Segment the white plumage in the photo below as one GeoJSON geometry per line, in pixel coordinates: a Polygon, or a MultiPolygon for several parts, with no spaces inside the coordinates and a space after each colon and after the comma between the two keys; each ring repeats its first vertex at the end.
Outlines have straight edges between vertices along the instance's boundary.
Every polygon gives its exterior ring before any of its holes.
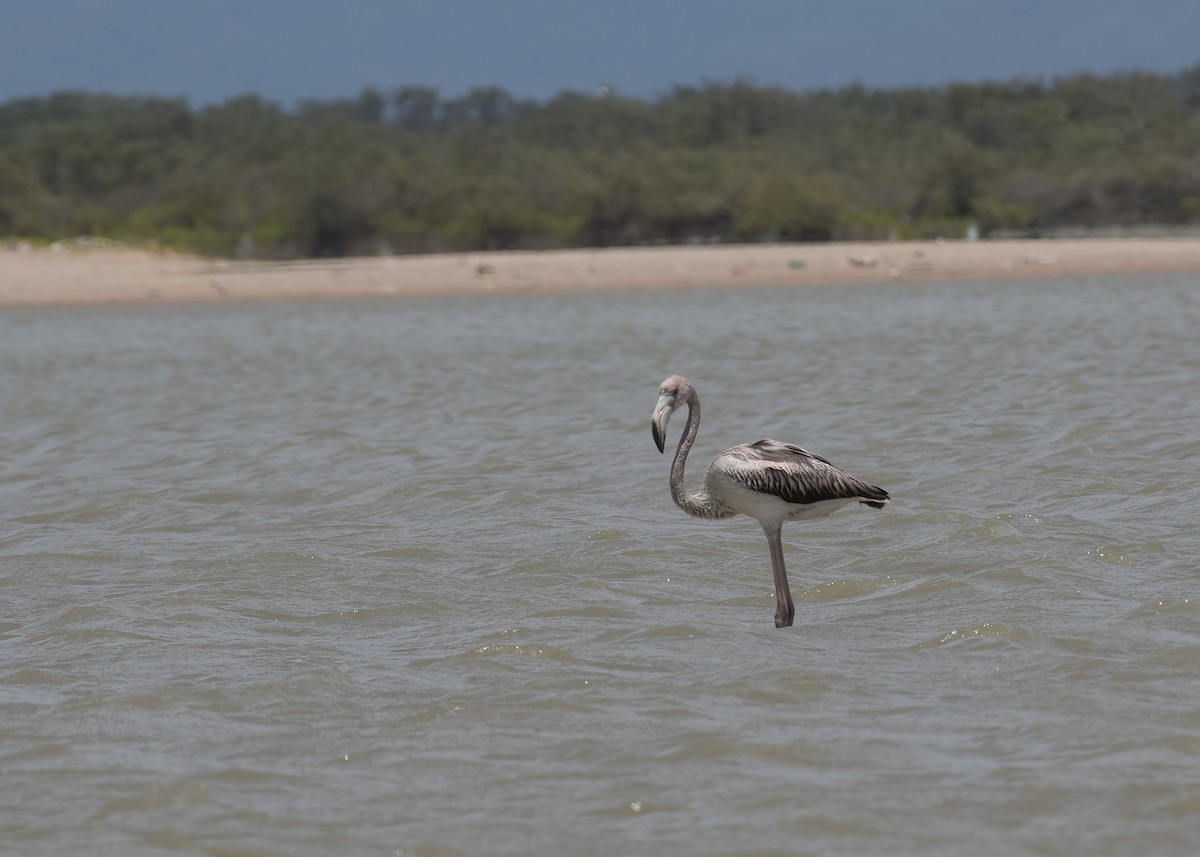
{"type": "Polygon", "coordinates": [[[771,553],[777,603],[776,627],[791,626],[794,612],[782,551],[781,526],[786,521],[823,517],[854,501],[879,509],[889,501],[888,491],[861,481],[828,461],[799,447],[768,439],[734,447],[719,454],[708,468],[699,492],[688,495],[683,484],[686,459],[698,432],[700,413],[698,394],[688,380],[675,374],[660,384],[659,399],[652,416],[652,432],[660,452],[665,450],[666,427],[671,414],[686,403],[689,416],[672,464],[670,485],[673,501],[688,514],[705,519],[719,519],[741,514],[757,519],[767,537],[771,553]]]}

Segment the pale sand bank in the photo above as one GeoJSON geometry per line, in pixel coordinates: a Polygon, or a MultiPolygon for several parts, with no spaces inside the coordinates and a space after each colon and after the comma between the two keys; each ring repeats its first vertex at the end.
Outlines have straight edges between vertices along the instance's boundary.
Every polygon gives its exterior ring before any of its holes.
{"type": "Polygon", "coordinates": [[[750,285],[785,285],[1156,272],[1200,272],[1200,239],[1088,239],[1084,240],[710,246],[452,254],[277,263],[224,261],[116,247],[0,248],[0,307],[136,303],[203,302],[280,299],[640,289],[750,285]]]}

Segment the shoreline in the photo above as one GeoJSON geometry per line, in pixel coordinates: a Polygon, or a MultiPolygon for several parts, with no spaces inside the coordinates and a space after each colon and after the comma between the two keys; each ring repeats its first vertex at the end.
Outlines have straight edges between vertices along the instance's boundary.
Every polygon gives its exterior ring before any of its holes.
{"type": "Polygon", "coordinates": [[[706,287],[771,286],[1181,272],[1200,272],[1200,238],[1092,239],[675,246],[538,251],[513,251],[276,262],[244,262],[211,259],[107,244],[83,245],[60,243],[36,250],[26,245],[0,248],[0,308],[173,303],[207,303],[278,300],[636,290],[706,287]]]}

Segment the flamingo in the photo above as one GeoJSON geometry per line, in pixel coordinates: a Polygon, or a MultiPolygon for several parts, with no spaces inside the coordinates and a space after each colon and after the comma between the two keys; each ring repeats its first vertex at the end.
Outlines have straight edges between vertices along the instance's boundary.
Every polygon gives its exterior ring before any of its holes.
{"type": "Polygon", "coordinates": [[[698,493],[688,494],[683,485],[687,457],[699,430],[700,402],[695,388],[687,379],[675,374],[662,382],[651,422],[654,440],[660,452],[665,452],[666,428],[672,413],[687,404],[687,422],[675,454],[670,473],[670,489],[673,500],[686,514],[713,521],[741,514],[757,519],[767,537],[772,563],[776,600],[775,627],[787,627],[793,625],[794,609],[785,566],[781,538],[783,522],[824,517],[854,501],[879,510],[891,499],[886,490],[863,482],[824,459],[797,446],[768,439],[733,447],[719,454],[709,466],[698,493]]]}

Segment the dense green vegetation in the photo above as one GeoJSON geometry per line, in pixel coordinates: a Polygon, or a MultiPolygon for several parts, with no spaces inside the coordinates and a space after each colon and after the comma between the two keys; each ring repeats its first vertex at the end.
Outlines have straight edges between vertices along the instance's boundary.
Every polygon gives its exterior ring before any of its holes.
{"type": "Polygon", "coordinates": [[[253,95],[194,110],[184,100],[63,93],[0,104],[0,235],[49,238],[89,235],[161,243],[208,253],[268,258],[475,249],[542,248],[715,240],[736,242],[959,235],[970,222],[983,231],[1200,222],[1200,71],[1200,66],[1173,76],[1138,74],[891,90],[858,87],[803,93],[740,83],[682,87],[655,101],[567,92],[546,102],[523,101],[492,87],[448,99],[425,87],[363,92],[357,99],[303,103],[290,111],[253,95]]]}

